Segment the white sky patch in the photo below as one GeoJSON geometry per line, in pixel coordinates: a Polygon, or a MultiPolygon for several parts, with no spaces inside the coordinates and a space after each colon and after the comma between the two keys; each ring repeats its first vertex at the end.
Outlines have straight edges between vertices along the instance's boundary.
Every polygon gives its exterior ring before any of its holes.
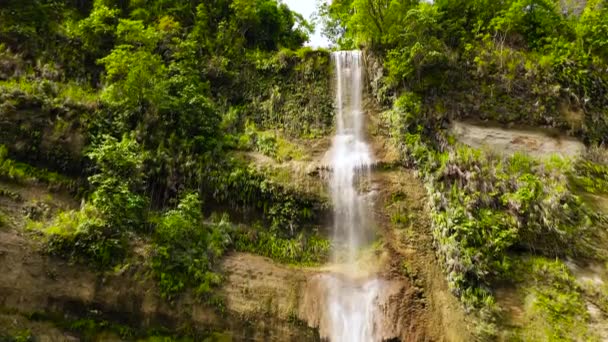
{"type": "MultiPolygon", "coordinates": [[[[309,21],[312,21],[312,14],[316,11],[317,7],[317,0],[282,0],[280,1],[288,5],[290,9],[303,15],[303,17],[309,21]]],[[[320,31],[320,27],[317,27],[315,33],[310,37],[310,41],[306,44],[313,47],[328,47],[330,43],[327,38],[323,37],[320,31]]]]}

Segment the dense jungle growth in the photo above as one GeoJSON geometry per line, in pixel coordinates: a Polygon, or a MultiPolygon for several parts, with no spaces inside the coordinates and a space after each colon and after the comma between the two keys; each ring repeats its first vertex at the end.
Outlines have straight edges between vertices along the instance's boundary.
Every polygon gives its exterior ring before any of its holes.
{"type": "Polygon", "coordinates": [[[243,158],[241,153],[258,152],[273,157],[294,158],[283,137],[303,139],[328,134],[333,124],[329,52],[303,47],[313,27],[301,16],[275,0],[153,1],[71,1],[9,0],[0,5],[0,156],[2,180],[24,184],[46,184],[53,189],[69,191],[83,201],[80,209],[64,210],[50,220],[42,208],[29,215],[28,228],[44,233],[48,252],[104,269],[121,263],[128,255],[135,236],[155,244],[150,269],[164,297],[172,299],[186,288],[195,289],[204,299],[222,279],[215,271],[218,260],[229,249],[252,251],[290,263],[317,263],[325,260],[329,242],[306,227],[313,227],[328,207],[325,197],[302,193],[273,180],[243,158]],[[232,222],[221,214],[225,211],[234,213],[232,222]],[[258,222],[242,228],[238,222],[258,222]]]}

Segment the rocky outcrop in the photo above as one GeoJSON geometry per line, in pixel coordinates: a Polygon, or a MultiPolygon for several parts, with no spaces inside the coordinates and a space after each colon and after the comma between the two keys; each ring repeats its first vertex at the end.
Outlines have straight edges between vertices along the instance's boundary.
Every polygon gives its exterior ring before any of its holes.
{"type": "Polygon", "coordinates": [[[385,79],[383,62],[380,57],[375,55],[370,50],[365,50],[363,55],[366,81],[369,92],[377,103],[383,106],[385,106],[394,101],[394,95],[390,89],[385,84],[385,79]]]}

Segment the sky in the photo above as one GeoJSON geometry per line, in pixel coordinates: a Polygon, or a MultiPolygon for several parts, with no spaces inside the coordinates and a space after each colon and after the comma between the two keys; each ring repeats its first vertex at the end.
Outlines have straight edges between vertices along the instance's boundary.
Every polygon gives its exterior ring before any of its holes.
{"type": "MultiPolygon", "coordinates": [[[[305,19],[311,21],[311,16],[316,9],[317,0],[282,0],[282,2],[288,5],[290,9],[303,15],[305,19]]],[[[317,28],[316,32],[310,37],[310,41],[306,44],[314,47],[325,47],[329,46],[329,42],[326,38],[322,36],[320,32],[320,28],[317,28]]]]}

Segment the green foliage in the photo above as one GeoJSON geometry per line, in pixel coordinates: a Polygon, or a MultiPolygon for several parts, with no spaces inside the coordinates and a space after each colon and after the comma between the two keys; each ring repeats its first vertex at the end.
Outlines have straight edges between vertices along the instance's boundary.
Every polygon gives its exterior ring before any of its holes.
{"type": "Polygon", "coordinates": [[[399,47],[388,51],[386,64],[389,74],[389,83],[398,84],[404,80],[409,80],[408,84],[412,89],[423,90],[433,87],[440,87],[446,81],[444,74],[448,64],[448,52],[444,43],[437,37],[439,30],[438,21],[440,17],[437,6],[427,3],[423,3],[411,9],[403,16],[404,25],[394,29],[395,32],[386,35],[387,39],[391,41],[390,45],[394,45],[393,39],[399,42],[399,47]]]}
{"type": "MultiPolygon", "coordinates": [[[[282,126],[286,136],[315,137],[330,131],[333,121],[333,102],[329,88],[329,53],[302,47],[312,26],[277,0],[151,1],[116,1],[98,0],[83,3],[51,1],[47,5],[30,0],[22,6],[12,1],[1,12],[0,36],[13,35],[23,29],[27,44],[11,41],[0,47],[2,79],[0,89],[2,122],[10,123],[11,127],[0,134],[0,141],[20,160],[85,177],[90,169],[85,156],[86,147],[103,144],[108,136],[131,135],[137,140],[145,157],[145,171],[135,176],[143,181],[136,185],[122,179],[123,174],[90,178],[91,185],[99,190],[90,199],[100,211],[117,210],[116,218],[136,209],[146,204],[139,196],[144,193],[151,194],[150,203],[162,207],[183,189],[201,188],[229,149],[242,148],[238,141],[249,120],[265,130],[282,126]],[[36,34],[47,28],[50,43],[42,43],[36,34]],[[229,112],[232,117],[230,123],[221,121],[229,112]]],[[[298,157],[298,151],[279,139],[276,147],[277,157],[285,160],[298,157]]],[[[112,224],[125,225],[142,220],[132,217],[112,224]]],[[[213,197],[215,190],[205,187],[204,195],[213,197]]]]}
{"type": "Polygon", "coordinates": [[[304,153],[302,149],[297,145],[284,138],[280,132],[274,131],[258,131],[254,124],[247,124],[245,134],[241,136],[239,148],[246,150],[252,148],[255,150],[280,162],[292,160],[299,160],[303,158],[304,153]]]}
{"type": "Polygon", "coordinates": [[[201,212],[202,204],[197,194],[190,193],[183,196],[176,209],[168,211],[161,216],[157,223],[155,233],[155,248],[151,264],[153,275],[157,279],[162,296],[166,299],[172,300],[186,288],[193,288],[196,294],[204,298],[209,298],[213,288],[220,284],[222,276],[214,271],[215,266],[231,243],[230,235],[231,227],[225,215],[211,223],[204,223],[201,212]]]}
{"type": "MultiPolygon", "coordinates": [[[[17,162],[9,158],[8,157],[8,150],[4,145],[0,145],[0,178],[10,181],[25,184],[32,182],[38,182],[49,185],[51,187],[59,189],[69,189],[73,190],[75,186],[74,182],[67,178],[56,173],[43,169],[36,168],[24,163],[17,162]]],[[[9,196],[14,198],[14,195],[8,194],[9,196]]]]}
{"type": "Polygon", "coordinates": [[[109,136],[104,136],[103,142],[87,154],[96,164],[99,173],[90,177],[89,181],[96,189],[92,194],[90,199],[92,204],[108,224],[114,229],[119,231],[138,230],[143,228],[147,205],[146,199],[137,193],[143,184],[144,179],[143,166],[145,155],[134,138],[124,135],[121,141],[109,136]]]}
{"type": "Polygon", "coordinates": [[[258,210],[262,213],[272,232],[282,237],[293,237],[304,228],[315,222],[329,209],[327,201],[313,194],[302,193],[276,183],[251,166],[244,166],[234,162],[224,168],[213,170],[205,181],[205,186],[213,190],[211,199],[217,202],[229,205],[235,209],[246,212],[252,209],[258,210]]]}
{"type": "Polygon", "coordinates": [[[105,65],[109,82],[113,82],[105,90],[102,98],[112,104],[124,105],[128,108],[134,108],[145,106],[151,106],[153,110],[158,110],[158,107],[162,105],[166,94],[168,85],[166,82],[166,70],[161,58],[157,55],[146,51],[138,50],[134,50],[132,46],[124,45],[112,51],[112,53],[99,61],[105,65]]]}
{"type": "Polygon", "coordinates": [[[18,78],[0,82],[0,110],[1,124],[0,143],[5,145],[10,152],[11,156],[18,160],[35,166],[73,175],[82,170],[83,166],[82,148],[87,136],[81,131],[89,117],[84,113],[97,107],[97,95],[86,88],[74,83],[62,83],[46,80],[36,80],[32,81],[25,78],[18,78]]]}
{"type": "MultiPolygon", "coordinates": [[[[575,193],[579,189],[595,193],[605,193],[605,163],[591,157],[572,162],[556,158],[540,161],[522,155],[499,156],[455,144],[445,131],[450,120],[466,118],[530,125],[552,126],[579,136],[592,145],[605,142],[608,132],[606,112],[608,85],[605,70],[608,65],[606,50],[606,5],[600,1],[576,2],[545,0],[471,1],[436,0],[431,4],[425,1],[343,0],[321,7],[326,28],[334,41],[343,46],[363,46],[374,59],[384,64],[383,77],[374,81],[387,86],[375,88],[377,98],[384,99],[386,93],[401,94],[382,115],[384,129],[401,149],[403,164],[416,167],[426,183],[431,202],[434,241],[438,256],[445,268],[450,287],[467,307],[476,309],[485,322],[480,328],[480,336],[495,335],[496,307],[491,288],[512,274],[515,256],[523,250],[546,256],[592,256],[593,235],[603,228],[601,214],[589,209],[575,193]]],[[[570,308],[580,309],[580,298],[553,297],[547,292],[546,306],[569,317],[574,315],[570,308]]],[[[555,335],[531,338],[538,340],[587,336],[566,334],[564,330],[555,335]]],[[[395,222],[404,222],[404,217],[397,215],[392,218],[395,222]]]]}
{"type": "MultiPolygon", "coordinates": [[[[345,46],[365,46],[376,59],[382,62],[386,72],[382,82],[390,88],[389,92],[411,91],[421,96],[426,107],[438,111],[437,115],[453,118],[466,117],[532,125],[544,125],[567,129],[593,143],[605,142],[608,132],[606,114],[608,79],[604,71],[608,65],[606,32],[607,28],[608,9],[602,1],[573,2],[548,0],[468,1],[436,0],[431,5],[428,1],[342,0],[321,7],[325,23],[334,40],[345,46]]],[[[376,91],[388,92],[384,87],[376,91]]]]}
{"type": "MultiPolygon", "coordinates": [[[[78,334],[80,338],[90,341],[112,337],[130,341],[181,342],[204,341],[208,339],[211,341],[222,341],[222,335],[225,339],[226,334],[216,332],[204,331],[197,331],[188,326],[175,329],[170,329],[163,326],[152,326],[137,324],[137,326],[126,325],[117,321],[115,317],[100,315],[97,311],[91,310],[89,312],[78,317],[51,312],[35,312],[28,315],[28,320],[35,321],[48,322],[59,328],[78,334]]],[[[4,337],[0,334],[0,340],[4,337]]],[[[26,335],[25,331],[20,334],[26,335]]],[[[8,340],[12,342],[15,340],[8,340]]]]}
{"type": "Polygon", "coordinates": [[[259,228],[252,230],[236,231],[235,246],[236,250],[240,251],[253,253],[269,257],[277,261],[290,264],[311,266],[312,265],[319,265],[328,260],[331,246],[329,240],[315,235],[307,236],[301,232],[296,238],[287,239],[278,237],[276,235],[259,228]]]}
{"type": "Polygon", "coordinates": [[[49,106],[53,105],[53,102],[57,103],[72,104],[83,104],[89,107],[94,107],[98,99],[96,94],[86,87],[74,82],[65,83],[55,82],[47,80],[32,80],[25,78],[12,78],[5,81],[0,81],[0,92],[3,96],[3,100],[13,102],[12,105],[15,105],[13,98],[26,95],[32,97],[32,102],[37,98],[43,98],[47,101],[49,106]]]}
{"type": "Polygon", "coordinates": [[[572,178],[575,184],[584,191],[594,194],[602,194],[608,193],[608,154],[600,148],[596,148],[591,150],[584,158],[576,163],[572,178]]]}
{"type": "Polygon", "coordinates": [[[35,340],[34,336],[32,334],[29,330],[24,330],[16,332],[15,332],[8,335],[2,334],[0,334],[0,341],[3,342],[34,342],[35,340]]]}
{"type": "Polygon", "coordinates": [[[120,232],[109,226],[97,209],[90,205],[86,205],[79,210],[59,213],[50,223],[38,222],[30,222],[30,228],[44,232],[47,238],[46,243],[46,249],[50,254],[64,257],[78,262],[89,262],[101,269],[106,268],[122,260],[126,254],[127,242],[120,232]]]}
{"type": "Polygon", "coordinates": [[[275,0],[233,0],[230,7],[235,13],[236,24],[241,32],[243,32],[248,46],[271,50],[275,49],[279,46],[290,48],[300,47],[308,38],[307,34],[310,32],[310,28],[300,15],[290,11],[286,5],[280,4],[275,0]],[[296,21],[300,24],[298,28],[294,29],[296,21]]]}
{"type": "Polygon", "coordinates": [[[260,152],[268,156],[272,157],[276,157],[277,149],[277,139],[275,135],[271,133],[263,133],[257,135],[256,144],[256,149],[260,152]]]}
{"type": "Polygon", "coordinates": [[[88,156],[96,163],[99,173],[88,179],[97,189],[90,195],[90,201],[84,204],[80,210],[62,212],[49,223],[32,223],[32,228],[43,231],[48,237],[47,248],[50,253],[82,261],[90,261],[102,269],[122,260],[125,255],[127,244],[125,232],[142,231],[146,215],[147,200],[136,192],[143,182],[142,167],[144,157],[136,141],[125,135],[120,141],[109,136],[104,137],[104,142],[89,152],[88,156]]]}
{"type": "Polygon", "coordinates": [[[139,145],[132,136],[124,135],[120,141],[113,137],[107,135],[103,137],[103,142],[93,149],[86,155],[95,162],[99,173],[91,178],[91,182],[95,184],[102,181],[102,178],[115,178],[123,180],[130,186],[135,186],[142,181],[142,169],[145,156],[139,145]]]}
{"type": "Polygon", "coordinates": [[[256,51],[247,55],[247,63],[253,67],[242,70],[242,75],[238,76],[239,80],[245,87],[244,93],[240,95],[251,120],[262,129],[275,129],[279,126],[287,136],[304,137],[315,137],[329,133],[333,126],[333,97],[330,89],[331,79],[327,76],[331,73],[330,55],[325,51],[314,51],[309,48],[303,48],[296,51],[283,49],[276,53],[267,53],[256,51]]]}
{"type": "Polygon", "coordinates": [[[111,8],[103,1],[94,1],[93,8],[88,17],[78,21],[69,21],[66,23],[68,36],[72,38],[80,40],[84,49],[94,57],[99,57],[104,55],[110,50],[115,38],[115,32],[120,10],[115,8],[111,8]]]}
{"type": "Polygon", "coordinates": [[[522,248],[549,256],[581,254],[588,253],[594,224],[598,218],[568,187],[567,175],[571,169],[571,165],[558,159],[542,163],[518,154],[508,157],[498,156],[458,145],[453,149],[446,145],[447,152],[442,153],[435,150],[429,142],[418,134],[407,133],[404,138],[405,157],[422,171],[431,195],[432,203],[433,234],[438,254],[445,267],[451,289],[459,296],[464,303],[472,307],[485,307],[492,296],[487,289],[495,281],[508,276],[512,265],[510,254],[522,248]]]}
{"type": "Polygon", "coordinates": [[[375,47],[386,46],[391,46],[398,40],[401,28],[409,24],[405,14],[417,5],[419,1],[405,0],[341,0],[333,2],[329,5],[322,6],[321,12],[325,17],[325,30],[333,41],[345,48],[350,48],[357,45],[370,45],[375,47]]]}
{"type": "Polygon", "coordinates": [[[383,122],[391,138],[397,142],[399,141],[405,132],[416,131],[419,125],[423,123],[424,118],[421,109],[422,106],[420,97],[411,92],[407,92],[400,95],[400,96],[395,102],[393,109],[385,112],[382,115],[383,122]]]}
{"type": "Polygon", "coordinates": [[[0,212],[0,228],[6,228],[8,226],[9,222],[9,218],[5,214],[4,212],[0,212]]]}
{"type": "Polygon", "coordinates": [[[110,323],[111,322],[105,321],[100,321],[88,318],[82,318],[71,322],[67,323],[67,328],[72,331],[76,331],[83,335],[86,339],[94,339],[96,335],[103,331],[111,331],[115,333],[122,338],[125,339],[133,338],[135,334],[134,330],[129,327],[110,323]]]}

